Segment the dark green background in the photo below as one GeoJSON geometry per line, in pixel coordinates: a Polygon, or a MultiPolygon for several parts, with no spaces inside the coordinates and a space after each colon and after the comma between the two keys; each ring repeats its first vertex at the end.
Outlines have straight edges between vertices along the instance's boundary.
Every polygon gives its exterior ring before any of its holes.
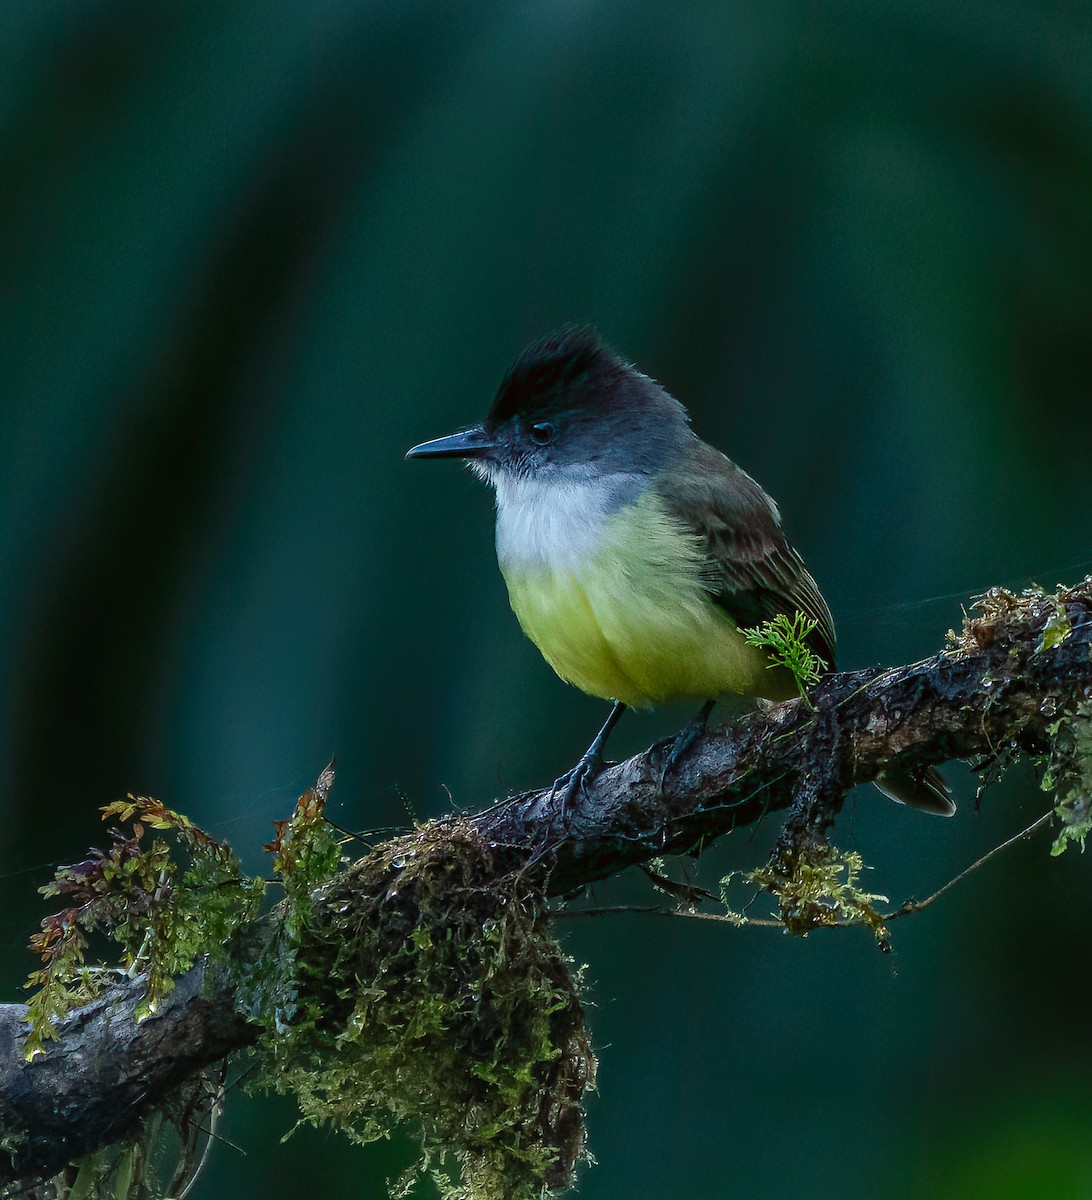
{"type": "MultiPolygon", "coordinates": [[[[4,995],[16,999],[49,865],[104,839],[95,807],[129,791],[151,792],[233,842],[255,869],[272,826],[335,751],[341,764],[331,814],[349,827],[375,827],[429,814],[551,779],[583,749],[605,708],[559,683],[517,631],[492,556],[489,495],[455,466],[403,463],[405,447],[477,419],[522,343],[567,320],[587,320],[689,404],[699,429],[772,491],[836,614],[846,667],[933,653],[971,594],[993,584],[1072,581],[1088,570],[1092,255],[1092,17],[1087,5],[993,0],[809,3],[437,3],[8,0],[0,16],[0,693],[4,995]]],[[[1043,839],[1011,851],[926,913],[896,926],[892,958],[856,931],[796,940],[767,931],[623,915],[565,925],[568,947],[589,969],[602,1089],[591,1101],[586,1199],[1092,1197],[1087,999],[1089,865],[1075,853],[1053,862],[1043,839]]],[[[1015,772],[975,810],[973,777],[951,767],[961,811],[948,823],[896,808],[863,790],[838,830],[876,869],[868,885],[897,899],[929,891],[1045,809],[1031,773],[1015,772]]],[[[305,1133],[283,1146],[291,1105],[236,1095],[217,1150],[199,1196],[379,1196],[408,1143],[357,1150],[332,1135],[305,1133]]],[[[692,870],[701,884],[762,860],[773,827],[738,837],[692,870]]],[[[627,719],[614,750],[632,751],[680,723],[676,712],[627,719]]],[[[650,899],[638,879],[597,887],[600,902],[650,899]]]]}

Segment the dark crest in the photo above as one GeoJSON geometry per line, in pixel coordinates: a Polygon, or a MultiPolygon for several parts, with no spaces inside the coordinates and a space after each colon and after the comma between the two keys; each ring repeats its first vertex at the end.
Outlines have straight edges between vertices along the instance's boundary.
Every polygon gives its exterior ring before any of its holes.
{"type": "Polygon", "coordinates": [[[599,383],[608,383],[624,372],[626,367],[602,341],[591,326],[568,326],[541,339],[523,351],[503,379],[485,423],[487,427],[495,427],[519,412],[528,412],[549,406],[593,379],[599,383]]]}

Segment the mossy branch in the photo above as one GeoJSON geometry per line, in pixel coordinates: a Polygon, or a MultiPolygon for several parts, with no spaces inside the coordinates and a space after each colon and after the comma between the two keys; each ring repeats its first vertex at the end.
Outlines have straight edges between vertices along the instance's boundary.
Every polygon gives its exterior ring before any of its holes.
{"type": "MultiPolygon", "coordinates": [[[[780,849],[787,854],[824,837],[852,786],[871,781],[892,763],[916,769],[964,758],[982,773],[1027,754],[1037,760],[1050,755],[1072,716],[1092,698],[1092,580],[1050,595],[1034,589],[1018,596],[998,588],[983,595],[958,634],[949,631],[947,647],[930,658],[903,667],[829,674],[809,693],[814,711],[799,698],[766,708],[724,726],[712,726],[693,740],[660,789],[662,767],[673,741],[668,739],[598,775],[576,812],[555,812],[548,791],[523,793],[489,809],[476,819],[487,836],[499,842],[535,845],[552,893],[563,894],[659,855],[687,853],[736,828],[748,826],[772,812],[790,809],[783,825],[780,849]]],[[[1071,753],[1062,764],[1071,777],[1077,760],[1071,753]]]]}
{"type": "MultiPolygon", "coordinates": [[[[913,771],[961,757],[983,772],[1025,753],[1048,766],[1046,782],[1057,795],[1060,844],[1089,834],[1092,787],[1092,580],[1056,593],[989,591],[944,650],[915,665],[826,676],[809,694],[704,732],[669,761],[669,740],[599,773],[573,809],[561,811],[547,790],[514,796],[474,816],[433,821],[339,870],[320,817],[326,774],[272,846],[288,895],[278,908],[257,918],[249,914],[250,893],[236,891],[229,922],[214,932],[217,954],[199,959],[149,1013],[145,977],[123,979],[53,1020],[57,1039],[28,1063],[26,1005],[0,1005],[0,1184],[33,1185],[75,1157],[124,1138],[184,1079],[233,1050],[261,1042],[266,1061],[288,1068],[307,1112],[337,1119],[366,1136],[370,1126],[334,1073],[335,1054],[367,1071],[392,1055],[401,1071],[422,1045],[433,1058],[456,1036],[467,1076],[456,1085],[459,1101],[480,1110],[502,1097],[525,1117],[505,1126],[503,1104],[479,1129],[463,1160],[478,1195],[498,1195],[518,1175],[520,1195],[568,1183],[582,1146],[579,1096],[594,1070],[574,983],[544,924],[545,900],[664,854],[696,852],[718,836],[778,810],[788,810],[772,860],[755,875],[801,928],[833,923],[823,896],[837,892],[838,918],[874,911],[854,882],[859,864],[832,851],[826,838],[848,790],[895,763],[913,771]],[[468,996],[442,982],[463,969],[490,985],[468,996]],[[420,1008],[407,1009],[396,988],[412,976],[425,981],[420,1008]],[[400,1047],[380,1032],[399,1023],[414,1031],[400,1047]]],[[[168,815],[206,862],[231,866],[220,850],[197,845],[177,814],[168,815]]],[[[398,1112],[413,1112],[412,1097],[394,1088],[380,1102],[398,1112]]],[[[157,961],[126,926],[134,964],[157,961]]],[[[438,1146],[452,1133],[439,1117],[438,1146]]]]}

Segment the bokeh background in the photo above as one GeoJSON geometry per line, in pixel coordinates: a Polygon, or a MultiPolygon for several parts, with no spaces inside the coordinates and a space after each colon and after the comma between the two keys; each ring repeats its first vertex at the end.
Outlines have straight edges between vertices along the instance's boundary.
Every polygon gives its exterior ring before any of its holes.
{"type": "MultiPolygon", "coordinates": [[[[689,404],[696,425],[771,491],[836,612],[843,666],[901,662],[936,651],[975,591],[1074,580],[1091,569],[1092,9],[1033,0],[652,3],[648,0],[485,2],[25,0],[0,12],[0,861],[3,997],[17,999],[50,868],[104,839],[95,808],[129,791],[153,793],[233,843],[255,870],[272,826],[335,751],[341,767],[330,812],[351,829],[395,825],[554,778],[584,748],[605,707],[558,682],[517,630],[492,558],[490,496],[454,464],[403,463],[406,447],[478,419],[517,349],[559,323],[584,319],[689,404]]],[[[1075,852],[1055,861],[1044,838],[1011,850],[925,913],[897,925],[890,958],[858,930],[796,940],[772,932],[631,915],[567,921],[567,947],[587,967],[601,1067],[584,1198],[1092,1197],[1092,1032],[1086,1018],[1090,865],[1075,852]]],[[[407,1137],[365,1150],[309,1130],[280,1145],[295,1116],[288,1101],[235,1095],[198,1196],[377,1196],[412,1154],[407,1137]]],[[[874,866],[869,885],[897,899],[930,891],[1046,808],[1031,772],[1014,771],[975,808],[973,776],[951,767],[961,811],[948,823],[899,809],[863,789],[838,830],[874,866]]],[[[773,824],[686,867],[701,885],[762,861],[773,824]]],[[[613,749],[630,752],[679,725],[683,712],[627,717],[613,749]]],[[[639,878],[598,886],[598,903],[652,901],[639,878]]]]}

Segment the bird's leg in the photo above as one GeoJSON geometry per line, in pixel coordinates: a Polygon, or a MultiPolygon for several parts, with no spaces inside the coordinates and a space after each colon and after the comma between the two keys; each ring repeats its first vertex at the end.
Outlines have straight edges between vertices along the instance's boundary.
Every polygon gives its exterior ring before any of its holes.
{"type": "Polygon", "coordinates": [[[706,730],[709,718],[715,704],[716,699],[708,699],[700,710],[675,737],[665,753],[661,765],[658,790],[662,794],[667,775],[685,755],[700,735],[706,730]]]}
{"type": "Polygon", "coordinates": [[[563,810],[569,810],[578,793],[584,790],[587,782],[597,774],[602,765],[602,748],[625,708],[626,704],[616,700],[604,724],[582,757],[574,767],[556,780],[551,789],[551,797],[560,798],[563,810]]]}

